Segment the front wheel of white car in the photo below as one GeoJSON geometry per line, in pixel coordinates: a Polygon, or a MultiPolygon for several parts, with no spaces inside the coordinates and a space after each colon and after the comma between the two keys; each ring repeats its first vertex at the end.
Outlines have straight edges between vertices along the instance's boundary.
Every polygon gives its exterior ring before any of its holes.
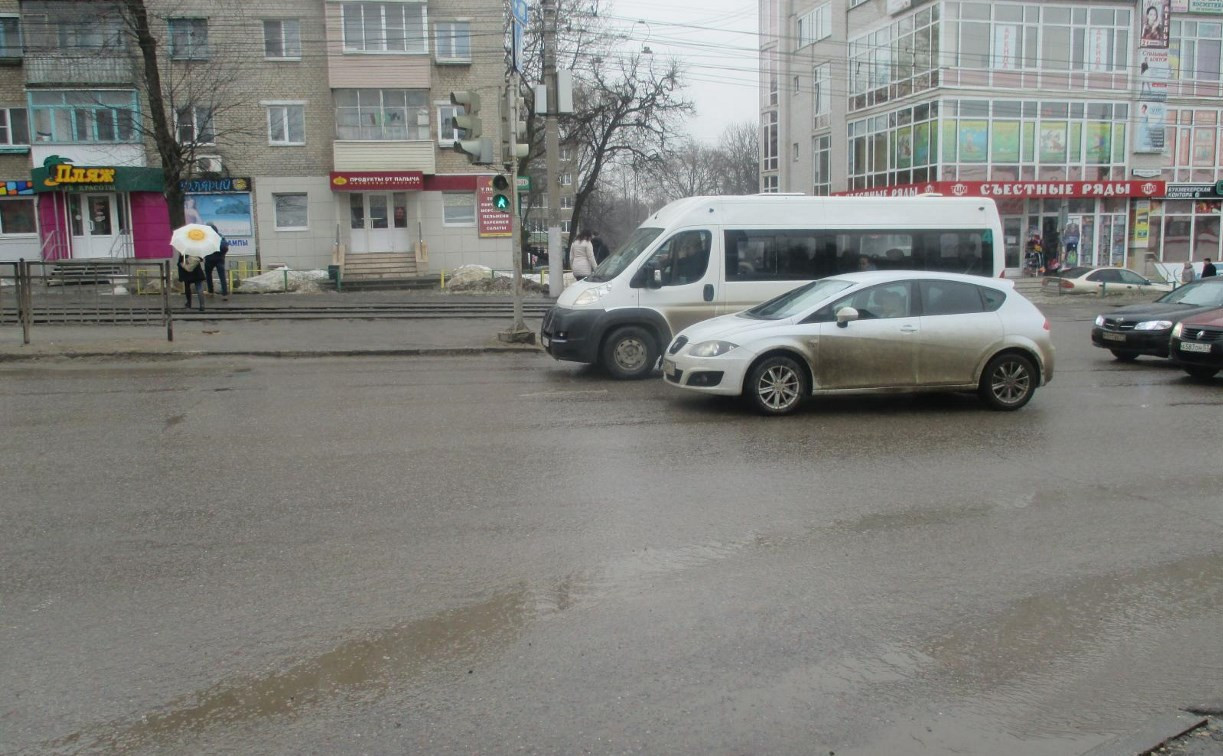
{"type": "Polygon", "coordinates": [[[997,356],[989,362],[981,378],[979,386],[979,397],[992,409],[1006,411],[1017,410],[1029,402],[1033,395],[1039,382],[1039,376],[1031,359],[1019,353],[1008,353],[997,356]]]}
{"type": "Polygon", "coordinates": [[[807,373],[796,360],[785,356],[778,355],[764,359],[751,370],[745,385],[745,396],[749,403],[759,412],[766,415],[782,415],[795,411],[809,392],[807,373]]]}

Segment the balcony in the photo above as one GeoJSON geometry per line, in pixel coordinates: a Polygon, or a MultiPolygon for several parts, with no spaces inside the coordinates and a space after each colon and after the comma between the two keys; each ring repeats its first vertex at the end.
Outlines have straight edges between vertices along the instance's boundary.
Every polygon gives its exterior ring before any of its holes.
{"type": "Polygon", "coordinates": [[[133,85],[136,78],[132,60],[128,56],[110,51],[104,55],[95,55],[84,49],[77,49],[70,52],[27,51],[24,60],[26,85],[133,85]]]}

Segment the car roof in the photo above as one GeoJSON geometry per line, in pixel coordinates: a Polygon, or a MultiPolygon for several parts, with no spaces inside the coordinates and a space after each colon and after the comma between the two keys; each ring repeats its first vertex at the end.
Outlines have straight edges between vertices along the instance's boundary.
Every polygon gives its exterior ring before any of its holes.
{"type": "Polygon", "coordinates": [[[834,278],[855,283],[868,284],[883,283],[899,280],[952,280],[1001,289],[1014,288],[1014,281],[1010,279],[998,278],[991,278],[977,275],[935,271],[901,270],[888,270],[884,271],[860,271],[838,274],[834,278]]]}

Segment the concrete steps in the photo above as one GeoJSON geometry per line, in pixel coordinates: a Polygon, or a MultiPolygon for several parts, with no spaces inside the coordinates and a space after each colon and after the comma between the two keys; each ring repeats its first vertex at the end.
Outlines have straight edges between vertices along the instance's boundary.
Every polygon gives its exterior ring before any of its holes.
{"type": "Polygon", "coordinates": [[[418,274],[414,253],[349,253],[344,257],[343,278],[344,283],[372,280],[399,280],[416,278],[418,274]]]}

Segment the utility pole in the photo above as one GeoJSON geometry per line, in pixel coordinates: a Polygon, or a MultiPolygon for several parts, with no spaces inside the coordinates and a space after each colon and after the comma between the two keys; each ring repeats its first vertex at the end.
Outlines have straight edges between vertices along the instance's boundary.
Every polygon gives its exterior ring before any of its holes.
{"type": "Polygon", "coordinates": [[[561,242],[559,180],[559,127],[557,114],[559,109],[559,92],[557,72],[557,14],[554,0],[542,0],[541,4],[543,15],[543,66],[544,82],[547,93],[547,109],[545,125],[545,143],[547,182],[546,192],[547,202],[547,242],[549,265],[549,295],[554,298],[559,296],[564,287],[563,272],[564,251],[561,242]]]}
{"type": "Polygon", "coordinates": [[[519,160],[517,156],[517,125],[519,121],[519,73],[511,69],[505,91],[504,112],[508,115],[506,124],[508,152],[510,160],[510,199],[512,252],[514,260],[513,269],[513,323],[509,329],[499,334],[499,340],[512,343],[535,343],[535,334],[526,325],[524,320],[522,287],[523,275],[523,259],[521,241],[521,224],[519,195],[517,184],[519,160]]]}

